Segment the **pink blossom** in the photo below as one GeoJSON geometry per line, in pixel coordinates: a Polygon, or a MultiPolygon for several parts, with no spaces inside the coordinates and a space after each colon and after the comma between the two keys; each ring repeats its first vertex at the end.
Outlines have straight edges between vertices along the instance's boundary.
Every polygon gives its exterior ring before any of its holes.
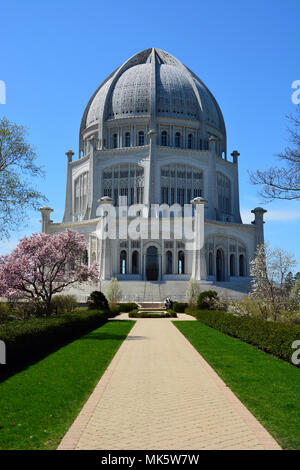
{"type": "Polygon", "coordinates": [[[86,244],[84,236],[74,231],[68,230],[67,231],[51,235],[34,233],[32,236],[21,239],[17,247],[8,255],[0,257],[0,296],[8,298],[27,298],[31,299],[38,298],[46,303],[49,308],[52,296],[57,293],[62,292],[64,288],[75,283],[81,283],[87,281],[97,281],[99,276],[98,266],[96,262],[89,268],[82,262],[86,248],[86,244]]]}

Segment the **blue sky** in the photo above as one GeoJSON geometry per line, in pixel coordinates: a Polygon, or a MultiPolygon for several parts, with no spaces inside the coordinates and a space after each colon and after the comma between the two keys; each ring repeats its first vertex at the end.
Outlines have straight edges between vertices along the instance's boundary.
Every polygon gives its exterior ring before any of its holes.
{"type": "MultiPolygon", "coordinates": [[[[78,153],[78,132],[82,113],[92,93],[111,71],[136,52],[154,46],[170,52],[196,73],[212,91],[221,106],[227,129],[229,152],[237,148],[241,155],[239,160],[241,213],[245,222],[252,221],[250,210],[261,203],[256,188],[250,184],[247,170],[263,169],[275,162],[274,154],[283,150],[288,141],[286,114],[294,112],[296,106],[291,102],[292,82],[300,78],[300,0],[257,0],[247,1],[225,0],[203,1],[199,0],[142,2],[138,1],[119,1],[71,0],[13,1],[1,4],[1,18],[0,80],[5,80],[7,90],[6,105],[0,105],[0,114],[28,127],[31,141],[37,149],[40,164],[46,169],[46,179],[36,182],[37,187],[42,190],[55,210],[52,218],[59,222],[63,215],[65,195],[66,161],[65,151],[71,148],[78,153]]],[[[266,239],[275,247],[281,247],[296,255],[300,267],[300,202],[274,202],[265,206],[268,211],[265,229],[266,239]]],[[[0,244],[0,253],[6,252],[15,245],[20,236],[39,230],[39,213],[28,213],[28,228],[13,234],[9,242],[0,244]]]]}

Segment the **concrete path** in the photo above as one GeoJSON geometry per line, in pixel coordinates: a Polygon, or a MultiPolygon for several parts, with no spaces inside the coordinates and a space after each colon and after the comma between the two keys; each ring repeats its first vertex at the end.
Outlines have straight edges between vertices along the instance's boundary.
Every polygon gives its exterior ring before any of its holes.
{"type": "MultiPolygon", "coordinates": [[[[60,444],[59,449],[118,449],[122,450],[131,449],[181,449],[281,449],[275,441],[225,385],[217,375],[172,323],[169,319],[139,319],[122,345],[81,412],[60,444]]],[[[186,315],[181,319],[192,319],[186,315]]]]}

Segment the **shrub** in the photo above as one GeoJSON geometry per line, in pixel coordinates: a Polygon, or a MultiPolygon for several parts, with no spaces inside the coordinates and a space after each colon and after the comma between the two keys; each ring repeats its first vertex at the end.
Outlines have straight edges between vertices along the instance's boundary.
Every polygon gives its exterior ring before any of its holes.
{"type": "Polygon", "coordinates": [[[194,307],[186,307],[184,313],[185,313],[192,316],[196,317],[197,309],[194,307]]]}
{"type": "Polygon", "coordinates": [[[61,294],[63,295],[56,295],[52,298],[51,305],[51,309],[52,313],[60,314],[68,312],[68,313],[73,312],[77,304],[77,300],[75,296],[73,295],[65,295],[61,294]]]}
{"type": "Polygon", "coordinates": [[[132,302],[127,302],[129,303],[122,303],[119,305],[120,311],[121,312],[125,312],[125,313],[129,312],[138,308],[138,305],[136,303],[132,302]]]}
{"type": "Polygon", "coordinates": [[[200,293],[197,299],[197,309],[206,309],[210,307],[210,303],[212,300],[216,300],[218,297],[217,291],[209,290],[208,291],[204,291],[200,293]]]}
{"type": "Polygon", "coordinates": [[[107,312],[93,311],[80,312],[76,311],[74,313],[67,315],[43,318],[34,318],[24,321],[16,321],[12,323],[6,323],[0,326],[0,339],[4,341],[6,345],[7,357],[7,365],[1,366],[0,373],[6,374],[17,368],[20,368],[29,363],[34,362],[67,343],[98,327],[107,321],[107,312]]]}
{"type": "Polygon", "coordinates": [[[185,312],[185,308],[189,306],[188,305],[187,303],[174,301],[173,304],[173,310],[178,313],[183,313],[185,312]]]}
{"type": "Polygon", "coordinates": [[[43,316],[47,313],[45,304],[36,298],[36,299],[27,300],[23,301],[13,300],[9,300],[7,303],[8,308],[11,316],[17,319],[25,320],[34,317],[39,317],[43,316]]]}
{"type": "Polygon", "coordinates": [[[109,310],[109,317],[112,318],[120,314],[121,313],[121,309],[120,306],[114,305],[110,305],[109,310]]]}
{"type": "Polygon", "coordinates": [[[196,318],[203,323],[231,336],[238,338],[280,358],[290,362],[293,353],[292,344],[295,340],[299,340],[300,336],[300,326],[281,323],[271,321],[267,321],[261,318],[245,316],[236,316],[231,314],[218,311],[208,310],[198,310],[196,314],[196,318]]]}
{"type": "Polygon", "coordinates": [[[108,302],[107,299],[104,294],[100,291],[93,291],[88,298],[87,302],[88,304],[88,308],[94,310],[108,310],[109,308],[108,302]]]}
{"type": "Polygon", "coordinates": [[[0,323],[4,323],[4,322],[8,321],[9,316],[10,314],[8,306],[6,302],[0,302],[0,323]]]}

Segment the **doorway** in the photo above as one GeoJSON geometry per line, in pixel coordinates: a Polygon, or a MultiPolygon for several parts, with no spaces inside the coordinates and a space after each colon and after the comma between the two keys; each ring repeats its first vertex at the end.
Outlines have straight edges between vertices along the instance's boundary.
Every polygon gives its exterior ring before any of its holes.
{"type": "Polygon", "coordinates": [[[156,281],[158,280],[159,272],[159,265],[158,250],[155,246],[151,246],[147,249],[146,256],[146,279],[150,281],[156,281]]]}

